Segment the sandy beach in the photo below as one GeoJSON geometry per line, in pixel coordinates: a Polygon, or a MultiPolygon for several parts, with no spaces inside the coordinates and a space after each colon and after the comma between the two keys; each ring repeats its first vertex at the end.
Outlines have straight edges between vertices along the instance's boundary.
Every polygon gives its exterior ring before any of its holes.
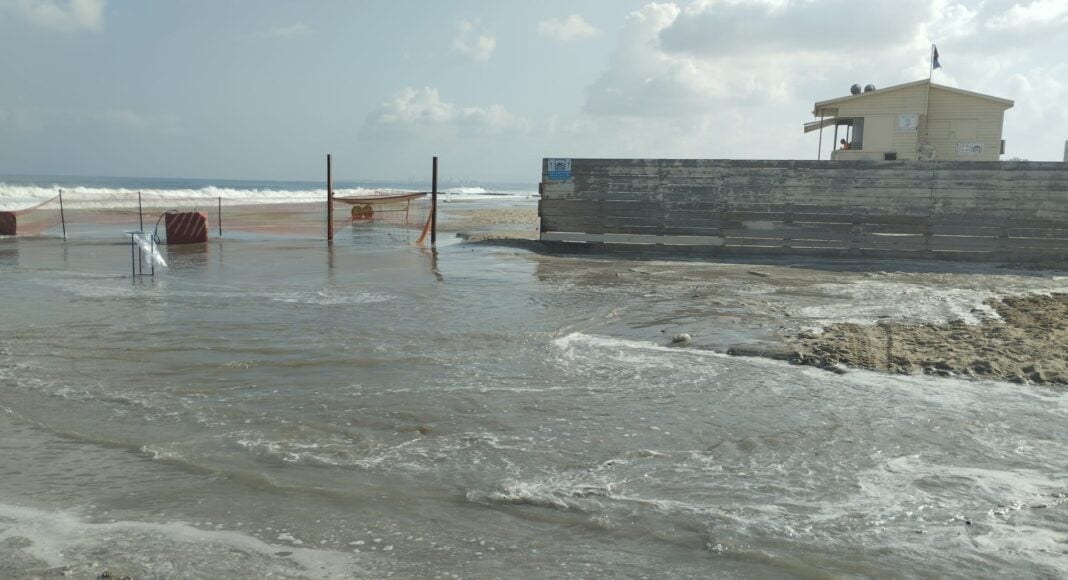
{"type": "Polygon", "coordinates": [[[443,218],[439,223],[439,230],[444,233],[450,233],[472,242],[490,240],[532,240],[538,238],[540,224],[536,206],[500,208],[483,208],[479,209],[467,208],[462,203],[453,203],[442,209],[441,214],[443,218]]]}

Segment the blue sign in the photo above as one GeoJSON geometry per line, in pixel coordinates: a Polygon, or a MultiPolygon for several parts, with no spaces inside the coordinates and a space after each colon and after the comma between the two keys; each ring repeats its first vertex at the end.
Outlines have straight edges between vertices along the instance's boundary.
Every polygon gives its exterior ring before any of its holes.
{"type": "Polygon", "coordinates": [[[553,159],[551,158],[547,160],[547,176],[549,180],[558,180],[562,181],[572,179],[571,164],[571,159],[553,159]]]}

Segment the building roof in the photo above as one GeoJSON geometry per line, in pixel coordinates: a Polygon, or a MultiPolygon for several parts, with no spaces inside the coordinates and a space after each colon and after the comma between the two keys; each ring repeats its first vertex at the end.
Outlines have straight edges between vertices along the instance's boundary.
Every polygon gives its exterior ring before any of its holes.
{"type": "MultiPolygon", "coordinates": [[[[845,102],[867,98],[872,96],[919,86],[924,86],[929,83],[932,88],[948,92],[987,100],[1001,105],[1006,109],[1014,107],[1014,101],[997,97],[936,84],[926,79],[861,93],[818,102],[814,105],[813,116],[821,117],[821,110],[845,102]]],[[[837,113],[823,112],[823,116],[833,116],[837,113]]]]}

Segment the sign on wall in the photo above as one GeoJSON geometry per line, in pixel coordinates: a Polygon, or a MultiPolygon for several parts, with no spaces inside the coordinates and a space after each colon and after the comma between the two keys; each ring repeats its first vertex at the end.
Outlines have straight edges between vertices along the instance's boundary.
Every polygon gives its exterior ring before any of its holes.
{"type": "Polygon", "coordinates": [[[981,155],[984,149],[982,143],[970,141],[958,142],[958,147],[957,151],[958,155],[981,155]]]}
{"type": "Polygon", "coordinates": [[[549,158],[547,161],[547,176],[549,180],[569,180],[572,178],[571,165],[571,158],[549,158]]]}
{"type": "Polygon", "coordinates": [[[897,125],[896,130],[899,132],[903,132],[916,131],[918,128],[918,114],[912,113],[905,113],[903,114],[899,114],[897,120],[897,125]]]}

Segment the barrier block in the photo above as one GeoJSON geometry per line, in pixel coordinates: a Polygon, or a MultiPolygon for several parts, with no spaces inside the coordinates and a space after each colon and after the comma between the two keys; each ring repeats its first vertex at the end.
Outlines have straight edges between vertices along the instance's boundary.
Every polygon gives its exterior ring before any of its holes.
{"type": "Polygon", "coordinates": [[[14,236],[17,232],[17,223],[16,214],[12,212],[3,211],[5,212],[0,212],[0,235],[5,235],[14,236]]]}
{"type": "Polygon", "coordinates": [[[207,216],[205,212],[187,212],[183,213],[167,213],[165,220],[167,240],[167,245],[202,243],[208,242],[208,229],[207,216]]]}

